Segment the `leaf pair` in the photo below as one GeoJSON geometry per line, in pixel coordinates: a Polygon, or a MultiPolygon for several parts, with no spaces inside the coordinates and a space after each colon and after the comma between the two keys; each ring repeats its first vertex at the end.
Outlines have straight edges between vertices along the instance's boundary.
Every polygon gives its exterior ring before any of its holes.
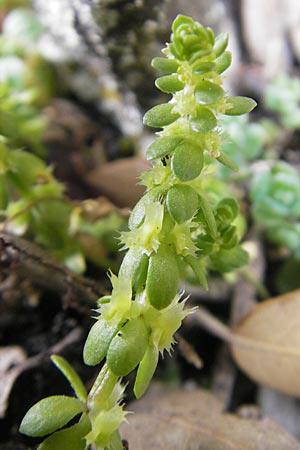
{"type": "MultiPolygon", "coordinates": [[[[192,142],[179,136],[169,137],[165,136],[157,139],[148,147],[146,155],[148,160],[152,160],[165,157],[170,155],[171,159],[171,168],[173,173],[179,180],[184,182],[192,180],[197,177],[198,177],[203,167],[203,151],[199,145],[196,145],[192,142]]],[[[199,121],[197,126],[201,126],[199,121]]]]}

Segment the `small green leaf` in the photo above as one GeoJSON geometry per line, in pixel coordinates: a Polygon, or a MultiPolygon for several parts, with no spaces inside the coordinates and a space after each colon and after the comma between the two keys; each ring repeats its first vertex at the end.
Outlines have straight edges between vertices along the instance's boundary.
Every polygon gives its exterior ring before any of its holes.
{"type": "Polygon", "coordinates": [[[164,137],[159,137],[147,148],[146,152],[146,156],[148,160],[153,160],[159,158],[161,158],[172,153],[175,149],[182,141],[182,137],[173,136],[162,136],[164,137]]]}
{"type": "Polygon", "coordinates": [[[183,25],[187,25],[191,26],[195,25],[195,22],[191,17],[180,14],[178,14],[173,22],[172,27],[172,31],[175,33],[179,27],[183,25]]]}
{"type": "Polygon", "coordinates": [[[165,103],[160,105],[155,106],[145,113],[143,120],[143,123],[148,126],[160,128],[168,125],[172,123],[177,120],[181,116],[177,113],[171,113],[174,106],[170,103],[165,103]]]}
{"type": "Polygon", "coordinates": [[[196,88],[195,89],[195,98],[198,104],[211,104],[216,102],[224,96],[224,92],[223,88],[219,85],[210,81],[206,80],[204,80],[197,84],[196,88]]]}
{"type": "Polygon", "coordinates": [[[192,69],[193,73],[200,74],[210,72],[214,70],[216,66],[216,65],[214,62],[210,61],[196,61],[196,62],[192,64],[192,69]]]}
{"type": "Polygon", "coordinates": [[[163,222],[160,234],[160,240],[161,242],[166,239],[173,230],[175,225],[174,221],[170,214],[168,212],[167,208],[165,208],[164,213],[163,222]]]}
{"type": "Polygon", "coordinates": [[[87,445],[84,437],[90,430],[90,424],[86,414],[85,420],[81,421],[70,427],[56,432],[43,441],[39,446],[37,450],[85,450],[87,445]]]}
{"type": "Polygon", "coordinates": [[[122,263],[119,270],[119,277],[128,278],[132,280],[132,286],[141,282],[144,277],[144,272],[147,272],[148,260],[148,256],[139,248],[131,247],[127,252],[123,259],[122,263]]]}
{"type": "MultiPolygon", "coordinates": [[[[215,239],[209,234],[199,234],[196,240],[196,245],[197,247],[200,251],[201,256],[204,255],[208,255],[212,253],[215,245],[215,239]]],[[[202,223],[203,219],[199,221],[202,223]]],[[[197,215],[200,216],[200,214],[197,215]]]]}
{"type": "Polygon", "coordinates": [[[236,172],[238,172],[238,167],[231,157],[223,151],[222,151],[219,157],[216,158],[217,160],[225,166],[236,172]]]}
{"type": "Polygon", "coordinates": [[[225,229],[227,230],[222,231],[221,236],[222,234],[222,239],[223,243],[222,244],[222,248],[229,250],[230,249],[237,246],[239,239],[237,233],[236,227],[231,225],[230,225],[225,229]]]}
{"type": "Polygon", "coordinates": [[[213,268],[221,273],[224,273],[232,271],[248,263],[249,259],[249,255],[243,248],[239,247],[235,247],[229,250],[222,249],[214,255],[210,257],[213,264],[213,268]]]}
{"type": "Polygon", "coordinates": [[[49,169],[45,165],[43,161],[36,156],[28,152],[21,150],[13,150],[10,155],[10,169],[13,174],[19,177],[23,187],[29,187],[36,182],[36,180],[40,177],[46,181],[49,177],[49,169]]]}
{"type": "Polygon", "coordinates": [[[198,194],[191,186],[178,184],[170,188],[167,195],[166,200],[167,205],[169,213],[177,223],[182,223],[192,218],[196,211],[199,206],[198,194]]]}
{"type": "Polygon", "coordinates": [[[178,41],[172,41],[168,46],[168,50],[169,50],[171,55],[172,55],[177,59],[182,59],[182,46],[179,45],[178,41]]]}
{"type": "Polygon", "coordinates": [[[210,55],[212,50],[212,46],[210,45],[209,45],[205,48],[203,48],[197,51],[191,51],[190,54],[189,63],[192,64],[199,60],[200,59],[204,58],[206,56],[210,55]]]}
{"type": "Polygon", "coordinates": [[[248,97],[238,96],[231,96],[233,97],[228,97],[226,98],[226,102],[228,105],[228,109],[226,109],[225,114],[230,116],[246,114],[253,110],[256,106],[257,104],[254,100],[248,97]]]}
{"type": "Polygon", "coordinates": [[[224,72],[231,65],[232,59],[232,55],[230,51],[226,51],[218,57],[215,62],[216,62],[216,69],[215,67],[216,72],[220,74],[224,72]]]}
{"type": "Polygon", "coordinates": [[[209,27],[205,27],[205,28],[203,27],[206,33],[208,40],[212,46],[213,44],[214,46],[215,40],[215,35],[213,30],[209,27]]]}
{"type": "Polygon", "coordinates": [[[160,189],[152,189],[141,198],[135,206],[131,212],[128,223],[129,229],[132,230],[138,227],[142,223],[145,216],[145,206],[152,203],[156,201],[160,193],[160,189]]]}
{"type": "Polygon", "coordinates": [[[51,359],[53,362],[64,375],[67,378],[79,400],[85,402],[87,398],[87,392],[84,385],[82,381],[72,366],[62,357],[58,355],[51,355],[51,359]]]}
{"type": "Polygon", "coordinates": [[[105,357],[110,343],[117,331],[115,328],[110,326],[105,320],[100,317],[90,330],[84,346],[83,357],[85,364],[92,366],[99,364],[105,357]]]}
{"type": "Polygon", "coordinates": [[[145,215],[145,205],[150,202],[148,201],[147,200],[147,194],[141,198],[136,204],[130,214],[128,222],[129,229],[132,230],[138,227],[143,222],[145,215]]]}
{"type": "Polygon", "coordinates": [[[173,248],[167,245],[165,246],[160,246],[157,252],[151,254],[149,262],[148,274],[146,284],[146,293],[150,303],[154,307],[159,310],[163,309],[169,305],[175,296],[177,292],[179,281],[179,272],[176,254],[173,248]]]}
{"type": "Polygon", "coordinates": [[[77,399],[70,397],[58,395],[59,396],[53,396],[43,399],[31,407],[24,417],[20,426],[20,432],[33,437],[42,436],[52,433],[66,424],[74,417],[81,412],[83,412],[85,407],[83,403],[77,399]]]}
{"type": "Polygon", "coordinates": [[[144,254],[143,255],[140,264],[137,269],[132,280],[134,284],[133,286],[135,291],[137,292],[144,288],[146,283],[147,273],[148,269],[149,259],[148,255],[144,254]]]}
{"type": "Polygon", "coordinates": [[[198,280],[202,287],[206,290],[208,290],[208,286],[205,269],[203,264],[199,258],[196,258],[190,255],[189,255],[185,257],[186,262],[188,263],[193,270],[198,280]]]}
{"type": "Polygon", "coordinates": [[[165,73],[172,73],[176,72],[179,65],[177,61],[174,59],[163,57],[156,57],[154,58],[153,58],[151,63],[152,67],[153,67],[158,70],[165,73]]]}
{"type": "Polygon", "coordinates": [[[191,119],[190,121],[192,128],[194,131],[203,132],[207,132],[211,130],[216,127],[217,123],[217,120],[215,116],[209,108],[203,107],[199,107],[199,109],[197,112],[197,117],[191,119]]]}
{"type": "Polygon", "coordinates": [[[148,344],[148,334],[149,334],[144,321],[140,316],[136,319],[131,319],[119,330],[117,334],[110,343],[107,355],[107,364],[110,370],[117,376],[124,376],[133,371],[143,358],[148,344]]]}
{"type": "Polygon", "coordinates": [[[177,147],[172,158],[171,163],[171,167],[174,174],[179,180],[184,181],[189,181],[199,176],[203,166],[203,153],[201,149],[193,144],[188,142],[184,142],[177,147]]]}
{"type": "Polygon", "coordinates": [[[100,297],[97,302],[99,306],[110,303],[111,301],[111,295],[106,295],[101,297],[100,297]]]}
{"type": "Polygon", "coordinates": [[[218,203],[217,208],[217,215],[218,219],[222,222],[227,221],[227,222],[231,222],[236,218],[239,211],[239,206],[237,202],[234,198],[224,198],[218,203]]]}
{"type": "Polygon", "coordinates": [[[202,196],[200,200],[200,207],[206,222],[209,230],[214,239],[216,239],[217,235],[217,227],[213,211],[211,206],[209,202],[206,198],[202,196]]]}
{"type": "Polygon", "coordinates": [[[215,39],[215,43],[213,49],[215,53],[216,57],[218,57],[222,54],[223,54],[227,47],[229,39],[229,37],[228,33],[220,33],[215,39]]]}
{"type": "Polygon", "coordinates": [[[135,381],[134,388],[134,393],[136,398],[140,398],[146,390],[154,374],[158,362],[159,352],[156,346],[152,344],[148,345],[148,346],[144,356],[140,364],[139,365],[135,381]]]}
{"type": "Polygon", "coordinates": [[[172,75],[167,75],[156,79],[155,84],[158,89],[165,93],[172,93],[183,89],[184,85],[179,79],[177,74],[170,74],[172,75]]]}

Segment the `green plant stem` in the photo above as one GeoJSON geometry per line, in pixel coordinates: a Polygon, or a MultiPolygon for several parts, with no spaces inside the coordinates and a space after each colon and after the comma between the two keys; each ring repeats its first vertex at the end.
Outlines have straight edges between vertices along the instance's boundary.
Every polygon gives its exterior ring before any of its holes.
{"type": "Polygon", "coordinates": [[[107,364],[104,364],[95,381],[89,393],[87,403],[88,408],[93,408],[95,405],[104,403],[107,399],[111,393],[113,389],[116,384],[118,377],[113,374],[108,368],[107,364]]]}
{"type": "Polygon", "coordinates": [[[261,299],[266,299],[270,297],[270,293],[266,287],[258,278],[248,266],[239,269],[239,273],[243,276],[243,278],[253,285],[257,291],[261,299]]]}

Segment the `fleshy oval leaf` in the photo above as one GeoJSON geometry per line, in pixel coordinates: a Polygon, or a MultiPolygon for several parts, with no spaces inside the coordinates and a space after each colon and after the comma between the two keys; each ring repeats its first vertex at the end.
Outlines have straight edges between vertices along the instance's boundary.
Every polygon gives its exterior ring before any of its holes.
{"type": "Polygon", "coordinates": [[[157,78],[155,82],[155,86],[163,92],[166,93],[171,93],[176,92],[183,89],[184,85],[179,79],[177,74],[170,74],[172,75],[168,75],[157,78]]]}
{"type": "Polygon", "coordinates": [[[85,406],[82,402],[75,398],[59,395],[45,398],[40,401],[31,407],[24,417],[20,426],[20,432],[33,437],[43,436],[52,433],[65,425],[78,414],[84,411],[85,406]]]}
{"type": "Polygon", "coordinates": [[[226,249],[227,250],[232,249],[232,248],[237,246],[238,245],[239,237],[238,238],[236,227],[234,226],[229,225],[222,233],[222,249],[226,249]]]}
{"type": "Polygon", "coordinates": [[[228,197],[224,198],[218,203],[216,211],[217,213],[217,217],[223,222],[227,221],[228,222],[233,222],[233,221],[237,216],[239,211],[239,207],[238,202],[233,198],[228,197]]]}
{"type": "Polygon", "coordinates": [[[52,355],[51,358],[52,361],[68,380],[74,391],[79,400],[85,402],[87,398],[87,392],[85,387],[82,381],[72,366],[62,357],[58,355],[52,355]]]}
{"type": "Polygon", "coordinates": [[[223,32],[225,33],[220,33],[215,39],[215,41],[213,49],[215,53],[216,57],[218,57],[222,54],[223,54],[227,47],[229,39],[229,37],[228,33],[223,32]]]}
{"type": "Polygon", "coordinates": [[[132,230],[136,228],[142,223],[145,216],[145,206],[152,203],[156,201],[159,195],[160,191],[160,189],[152,189],[141,198],[135,206],[131,212],[128,222],[129,229],[132,230]]]}
{"type": "Polygon", "coordinates": [[[112,327],[108,324],[106,320],[99,318],[90,330],[84,346],[83,355],[84,363],[90,366],[94,366],[98,364],[103,360],[107,353],[110,343],[117,331],[114,327],[112,327]]]}
{"type": "Polygon", "coordinates": [[[221,273],[231,272],[231,271],[235,270],[240,267],[247,264],[249,260],[249,256],[247,252],[243,248],[238,246],[233,248],[229,250],[223,249],[216,253],[211,256],[211,261],[213,265],[213,268],[221,273]]]}
{"type": "Polygon", "coordinates": [[[175,34],[176,32],[180,26],[185,25],[193,26],[195,25],[195,21],[190,17],[182,14],[178,14],[174,20],[172,26],[172,30],[175,34]]]}
{"type": "Polygon", "coordinates": [[[220,163],[227,167],[236,172],[238,172],[238,167],[237,165],[229,155],[223,151],[222,151],[219,157],[216,158],[220,163]]]}
{"type": "Polygon", "coordinates": [[[169,213],[177,223],[182,223],[192,218],[196,211],[199,205],[198,196],[197,192],[190,186],[186,185],[179,185],[179,184],[170,188],[167,195],[166,200],[167,205],[169,213]]]}
{"type": "Polygon", "coordinates": [[[216,72],[220,74],[222,73],[230,67],[232,60],[232,55],[230,51],[226,51],[218,57],[215,62],[216,62],[216,69],[215,67],[216,72]]]}
{"type": "Polygon", "coordinates": [[[181,116],[177,113],[172,113],[173,105],[169,103],[165,103],[160,105],[155,106],[145,113],[143,120],[144,125],[156,128],[161,128],[170,124],[177,120],[181,116]]]}
{"type": "Polygon", "coordinates": [[[157,366],[159,356],[159,352],[156,346],[152,344],[148,345],[148,346],[144,356],[140,364],[139,365],[135,381],[134,388],[134,393],[136,398],[140,398],[146,390],[154,374],[155,370],[157,366]]]}
{"type": "Polygon", "coordinates": [[[179,146],[176,149],[172,158],[171,163],[171,167],[174,174],[179,180],[184,181],[189,181],[194,179],[199,176],[203,166],[203,153],[200,148],[188,142],[184,142],[179,146]]]}
{"type": "Polygon", "coordinates": [[[197,103],[202,104],[211,104],[216,102],[221,99],[224,95],[224,91],[222,87],[221,86],[217,84],[207,80],[204,80],[197,84],[194,94],[197,102],[197,103]]]}
{"type": "Polygon", "coordinates": [[[217,120],[215,116],[212,111],[208,108],[204,107],[199,107],[199,109],[197,113],[197,117],[193,118],[190,120],[191,126],[194,131],[202,132],[206,132],[210,131],[215,128],[217,124],[217,120]]]}
{"type": "Polygon", "coordinates": [[[174,59],[163,57],[155,57],[154,59],[153,57],[151,64],[155,69],[165,73],[172,73],[176,72],[179,65],[177,61],[174,59]]]}
{"type": "Polygon", "coordinates": [[[110,370],[117,376],[124,376],[134,370],[135,368],[142,360],[148,345],[148,334],[149,334],[143,319],[139,317],[138,318],[129,320],[118,332],[116,336],[112,340],[109,347],[107,355],[107,364],[110,370]]]}
{"type": "Polygon", "coordinates": [[[210,54],[212,50],[212,46],[210,45],[209,45],[205,48],[203,48],[197,51],[195,50],[190,52],[190,54],[189,63],[192,64],[199,60],[200,59],[204,58],[206,56],[210,55],[210,54]]]}
{"type": "Polygon", "coordinates": [[[68,450],[86,450],[86,441],[84,437],[90,430],[89,420],[86,416],[84,420],[79,422],[72,426],[62,430],[57,431],[53,434],[44,440],[39,446],[37,450],[61,450],[59,449],[68,450]]]}
{"type": "Polygon", "coordinates": [[[133,288],[136,291],[145,284],[147,274],[148,264],[148,256],[139,248],[131,247],[127,252],[124,258],[119,271],[119,277],[127,278],[131,279],[133,288]]]}
{"type": "Polygon", "coordinates": [[[200,207],[209,230],[213,238],[216,239],[217,235],[217,227],[214,215],[213,210],[208,200],[203,196],[202,196],[200,200],[200,207]]]}
{"type": "Polygon", "coordinates": [[[150,256],[148,271],[146,285],[146,293],[149,301],[152,306],[157,309],[160,310],[168,306],[176,295],[178,289],[179,279],[179,272],[176,254],[173,248],[166,245],[159,247],[158,251],[150,256]]]}
{"type": "Polygon", "coordinates": [[[250,112],[255,108],[257,104],[252,98],[240,96],[234,96],[230,97],[226,97],[226,103],[229,105],[225,112],[226,115],[234,116],[237,115],[242,115],[250,112]]]}
{"type": "Polygon", "coordinates": [[[185,259],[187,263],[193,270],[201,286],[206,290],[208,290],[208,284],[206,276],[205,265],[200,259],[195,257],[191,255],[189,255],[185,257],[185,259]]]}
{"type": "Polygon", "coordinates": [[[154,142],[150,144],[146,151],[146,156],[148,160],[153,160],[159,158],[161,158],[173,152],[178,145],[182,142],[182,138],[181,137],[173,136],[162,136],[164,137],[157,138],[154,142]]]}
{"type": "Polygon", "coordinates": [[[193,73],[200,74],[209,72],[214,70],[216,65],[213,61],[196,61],[196,62],[192,64],[192,69],[193,73]]]}
{"type": "Polygon", "coordinates": [[[18,175],[22,175],[22,185],[27,188],[32,186],[40,176],[42,179],[49,180],[49,169],[45,166],[44,162],[35,155],[25,151],[21,150],[15,150],[11,152],[10,159],[10,164],[12,172],[18,175]]]}
{"type": "Polygon", "coordinates": [[[124,278],[132,279],[132,283],[134,284],[137,273],[138,272],[141,265],[143,265],[143,260],[148,257],[142,252],[143,251],[139,248],[131,247],[127,252],[123,259],[122,263],[119,270],[119,277],[124,278]]]}

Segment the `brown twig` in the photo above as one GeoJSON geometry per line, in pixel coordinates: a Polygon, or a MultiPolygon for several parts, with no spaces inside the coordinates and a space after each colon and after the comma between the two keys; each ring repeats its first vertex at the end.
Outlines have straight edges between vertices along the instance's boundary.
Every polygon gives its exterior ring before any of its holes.
{"type": "Polygon", "coordinates": [[[41,288],[56,292],[63,296],[68,305],[75,305],[77,307],[90,309],[96,302],[99,297],[103,295],[103,291],[99,285],[94,281],[85,277],[76,274],[55,260],[39,246],[22,238],[11,235],[6,233],[0,232],[0,266],[10,272],[16,273],[19,277],[28,279],[33,283],[41,288]]]}

